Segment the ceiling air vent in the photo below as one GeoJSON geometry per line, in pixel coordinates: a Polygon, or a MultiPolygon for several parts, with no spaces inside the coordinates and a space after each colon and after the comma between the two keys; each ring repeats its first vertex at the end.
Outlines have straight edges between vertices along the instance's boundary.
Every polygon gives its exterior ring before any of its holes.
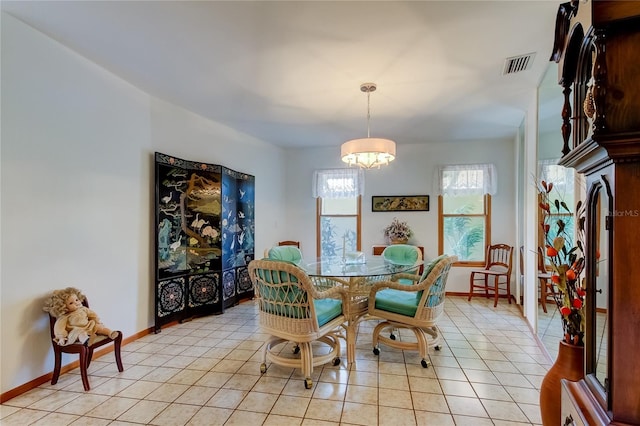
{"type": "Polygon", "coordinates": [[[503,75],[514,74],[529,69],[531,63],[532,63],[535,56],[535,52],[527,54],[509,58],[506,59],[503,71],[503,75]]]}

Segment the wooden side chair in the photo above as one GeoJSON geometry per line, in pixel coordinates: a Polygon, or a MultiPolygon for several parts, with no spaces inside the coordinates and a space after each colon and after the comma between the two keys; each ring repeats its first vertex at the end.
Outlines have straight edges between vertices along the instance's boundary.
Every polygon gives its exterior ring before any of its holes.
{"type": "Polygon", "coordinates": [[[496,307],[500,293],[500,289],[504,287],[509,304],[511,304],[511,297],[510,284],[512,268],[513,247],[506,244],[487,245],[485,268],[478,270],[472,270],[470,276],[470,287],[468,301],[470,301],[473,295],[483,294],[487,299],[493,292],[494,300],[494,307],[496,307]],[[475,292],[475,289],[480,289],[481,293],[475,292]]]}
{"type": "Polygon", "coordinates": [[[544,312],[547,313],[547,308],[546,306],[547,302],[552,302],[549,298],[553,296],[554,292],[554,288],[553,284],[551,280],[551,273],[546,269],[545,260],[544,250],[542,247],[538,247],[537,259],[538,257],[537,266],[538,271],[537,275],[539,283],[539,287],[540,295],[539,302],[542,306],[544,312]]]}
{"type": "Polygon", "coordinates": [[[287,240],[283,240],[285,241],[280,241],[278,242],[278,246],[294,246],[298,248],[300,248],[300,243],[299,241],[287,240]]]}
{"type": "MultiPolygon", "coordinates": [[[[122,332],[118,331],[118,336],[112,339],[108,336],[100,336],[91,344],[79,342],[63,346],[58,344],[55,339],[54,328],[56,321],[55,317],[49,313],[50,333],[55,359],[54,369],[52,377],[51,384],[55,385],[58,381],[61,370],[61,365],[62,353],[79,354],[79,365],[83,386],[85,391],[90,391],[90,386],[87,371],[92,360],[94,350],[113,342],[116,363],[119,372],[124,372],[121,356],[122,332]]],[[[90,307],[86,298],[82,302],[85,307],[90,307]]]]}

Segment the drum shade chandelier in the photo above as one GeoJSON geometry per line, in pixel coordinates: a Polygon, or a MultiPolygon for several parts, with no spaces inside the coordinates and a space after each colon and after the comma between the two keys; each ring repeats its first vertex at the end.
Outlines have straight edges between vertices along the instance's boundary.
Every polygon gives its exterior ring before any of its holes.
{"type": "Polygon", "coordinates": [[[362,168],[367,169],[375,167],[380,168],[381,165],[386,165],[395,159],[395,142],[389,139],[375,138],[370,138],[370,94],[378,87],[373,83],[365,83],[360,86],[361,91],[367,93],[367,137],[363,138],[350,140],[342,144],[341,149],[341,160],[349,165],[357,165],[362,168]]]}

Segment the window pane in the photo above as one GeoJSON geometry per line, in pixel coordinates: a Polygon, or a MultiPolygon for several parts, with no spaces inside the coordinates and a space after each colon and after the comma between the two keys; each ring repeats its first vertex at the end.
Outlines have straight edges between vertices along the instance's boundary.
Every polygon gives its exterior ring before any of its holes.
{"type": "Polygon", "coordinates": [[[357,245],[356,231],[357,221],[357,217],[335,217],[323,216],[321,219],[320,241],[321,249],[321,257],[343,256],[344,251],[357,251],[357,245]]]}
{"type": "Polygon", "coordinates": [[[468,195],[466,196],[443,196],[443,214],[484,214],[484,197],[481,195],[468,195]]]}
{"type": "MultiPolygon", "coordinates": [[[[557,165],[547,165],[543,167],[542,174],[542,178],[548,182],[553,184],[553,188],[550,194],[550,199],[553,200],[557,199],[565,202],[569,209],[574,210],[576,202],[574,192],[575,173],[574,169],[568,168],[557,165]]],[[[553,211],[551,212],[556,212],[555,206],[552,203],[551,207],[553,211]]],[[[559,213],[567,213],[562,208],[559,213]]]]}
{"type": "Polygon", "coordinates": [[[547,244],[552,244],[553,240],[558,236],[558,232],[559,228],[558,221],[561,220],[564,224],[564,232],[562,232],[562,236],[565,240],[565,247],[569,248],[574,246],[574,242],[573,242],[575,233],[574,216],[572,215],[557,215],[551,214],[548,218],[547,222],[550,226],[548,234],[548,241],[544,242],[547,244]]]}
{"type": "MultiPolygon", "coordinates": [[[[459,261],[484,261],[485,239],[485,217],[478,217],[459,216],[455,217],[444,217],[444,253],[457,256],[459,261]]],[[[450,197],[454,198],[460,197],[450,197]]]]}
{"type": "Polygon", "coordinates": [[[352,198],[322,198],[322,215],[357,215],[357,196],[352,198]]]}

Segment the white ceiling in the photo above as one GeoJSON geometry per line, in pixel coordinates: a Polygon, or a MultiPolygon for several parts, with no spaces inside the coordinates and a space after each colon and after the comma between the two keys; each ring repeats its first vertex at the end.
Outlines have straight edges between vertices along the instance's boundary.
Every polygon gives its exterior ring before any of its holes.
{"type": "Polygon", "coordinates": [[[550,61],[557,0],[515,1],[227,1],[93,1],[1,1],[2,9],[154,96],[271,143],[285,147],[339,146],[344,140],[367,136],[367,98],[358,87],[365,82],[377,82],[378,90],[371,95],[371,136],[391,138],[400,144],[468,140],[513,138],[524,116],[524,112],[550,61]],[[505,58],[536,53],[529,70],[510,75],[502,75],[505,58]]]}

